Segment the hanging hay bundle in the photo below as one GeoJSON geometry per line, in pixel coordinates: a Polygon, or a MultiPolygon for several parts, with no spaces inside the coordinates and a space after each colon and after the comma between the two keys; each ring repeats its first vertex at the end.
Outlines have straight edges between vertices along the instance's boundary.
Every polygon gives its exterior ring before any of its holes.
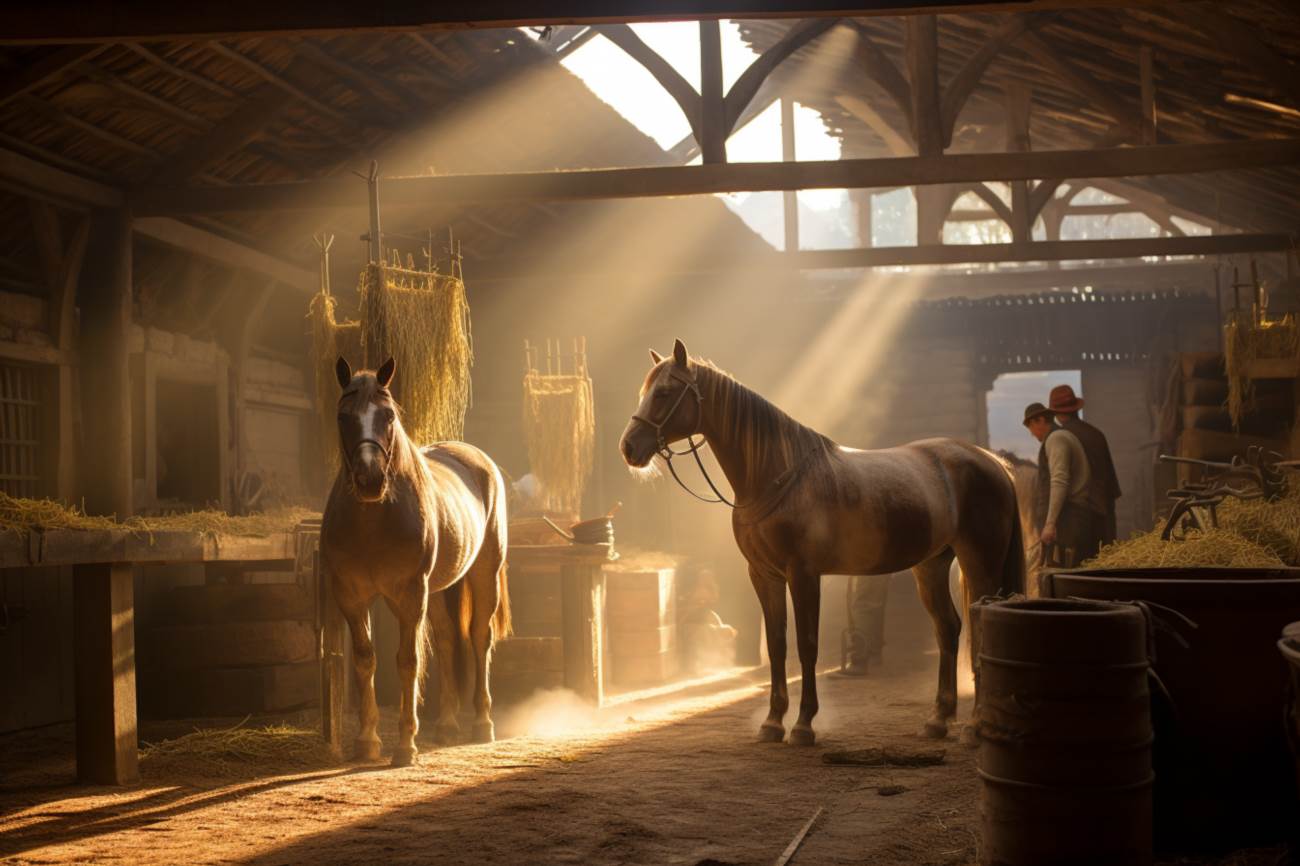
{"type": "Polygon", "coordinates": [[[362,339],[367,367],[375,368],[391,355],[397,363],[397,374],[393,387],[394,395],[403,410],[403,423],[409,435],[419,444],[462,439],[465,415],[471,401],[470,368],[472,361],[469,308],[464,283],[458,274],[449,276],[407,267],[370,264],[361,276],[362,339]]]}
{"type": "Polygon", "coordinates": [[[592,470],[595,434],[594,403],[591,379],[584,373],[569,375],[545,375],[531,369],[524,378],[524,425],[531,470],[541,484],[542,505],[545,510],[566,515],[576,515],[580,509],[583,490],[592,470]]]}
{"type": "Polygon", "coordinates": [[[1247,372],[1252,361],[1263,359],[1290,359],[1300,356],[1300,338],[1294,316],[1288,315],[1276,321],[1263,320],[1257,323],[1240,314],[1232,314],[1224,328],[1225,366],[1229,385],[1228,408],[1234,427],[1239,429],[1242,418],[1251,408],[1253,397],[1253,382],[1247,372]]]}
{"type": "Polygon", "coordinates": [[[316,403],[323,451],[332,475],[339,470],[339,458],[337,444],[338,434],[335,408],[338,400],[339,390],[335,369],[337,358],[342,355],[354,366],[362,365],[363,359],[360,323],[355,321],[338,322],[335,317],[336,299],[324,290],[313,297],[308,308],[312,326],[313,365],[315,372],[316,403]]]}

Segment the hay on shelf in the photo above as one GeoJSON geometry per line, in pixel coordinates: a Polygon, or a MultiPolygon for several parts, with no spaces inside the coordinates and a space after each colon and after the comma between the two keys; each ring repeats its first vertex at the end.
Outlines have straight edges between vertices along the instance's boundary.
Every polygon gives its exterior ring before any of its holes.
{"type": "Polygon", "coordinates": [[[462,439],[465,415],[471,400],[470,368],[473,360],[469,306],[463,280],[458,276],[371,263],[361,275],[362,342],[367,366],[375,368],[391,355],[397,363],[397,372],[392,391],[403,411],[403,423],[409,435],[419,444],[462,439]]]}
{"type": "Polygon", "coordinates": [[[262,727],[245,727],[246,720],[228,728],[205,728],[175,739],[143,744],[140,751],[141,767],[145,773],[221,777],[305,771],[333,766],[337,762],[319,733],[286,725],[270,725],[262,727]]]}
{"type": "Polygon", "coordinates": [[[593,467],[595,430],[594,403],[591,379],[585,375],[545,375],[531,370],[524,378],[524,425],[531,470],[540,482],[542,505],[545,510],[563,514],[577,514],[581,505],[582,494],[593,467]]]}
{"type": "Polygon", "coordinates": [[[1130,539],[1103,547],[1098,556],[1082,564],[1087,568],[1105,568],[1109,569],[1174,567],[1179,568],[1214,567],[1237,568],[1261,568],[1282,567],[1286,564],[1272,550],[1250,541],[1234,532],[1220,528],[1203,532],[1191,531],[1185,540],[1162,540],[1158,531],[1141,534],[1130,539]]]}
{"type": "Polygon", "coordinates": [[[1247,372],[1252,361],[1263,359],[1295,358],[1300,356],[1300,337],[1294,316],[1288,315],[1273,321],[1265,320],[1257,324],[1239,314],[1232,314],[1224,327],[1225,366],[1229,387],[1228,408],[1234,428],[1239,428],[1242,418],[1252,407],[1254,392],[1253,382],[1247,372]]]}
{"type": "Polygon", "coordinates": [[[234,516],[212,509],[149,517],[135,516],[120,521],[116,517],[87,515],[82,509],[52,500],[19,498],[0,492],[0,532],[24,532],[36,529],[42,530],[63,529],[92,531],[97,530],[124,530],[142,534],[170,531],[187,531],[210,535],[265,537],[276,533],[292,531],[303,520],[317,516],[315,512],[302,508],[284,508],[246,516],[234,516]]]}

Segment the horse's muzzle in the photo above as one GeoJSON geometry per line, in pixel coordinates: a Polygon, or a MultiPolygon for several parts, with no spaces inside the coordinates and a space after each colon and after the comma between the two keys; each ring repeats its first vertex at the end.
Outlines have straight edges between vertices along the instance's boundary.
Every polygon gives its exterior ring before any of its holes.
{"type": "Polygon", "coordinates": [[[387,491],[387,476],[383,459],[378,453],[377,449],[368,448],[363,445],[358,451],[351,465],[351,481],[356,497],[363,502],[376,502],[383,499],[387,491]]]}
{"type": "Polygon", "coordinates": [[[651,462],[657,450],[657,445],[654,432],[645,424],[633,419],[629,423],[620,440],[620,453],[627,464],[634,468],[643,468],[651,462]]]}

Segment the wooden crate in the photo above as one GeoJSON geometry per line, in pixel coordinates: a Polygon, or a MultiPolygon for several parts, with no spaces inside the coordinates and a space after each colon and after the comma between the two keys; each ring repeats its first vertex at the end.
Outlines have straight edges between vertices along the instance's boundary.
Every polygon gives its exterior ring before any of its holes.
{"type": "Polygon", "coordinates": [[[498,642],[494,651],[490,673],[490,685],[494,701],[500,703],[519,702],[538,690],[561,688],[563,684],[563,645],[560,637],[522,637],[514,636],[498,642]]]}
{"type": "Polygon", "coordinates": [[[610,681],[621,687],[658,685],[677,675],[679,668],[677,630],[676,574],[674,568],[656,568],[612,567],[607,570],[606,612],[610,681]]]}

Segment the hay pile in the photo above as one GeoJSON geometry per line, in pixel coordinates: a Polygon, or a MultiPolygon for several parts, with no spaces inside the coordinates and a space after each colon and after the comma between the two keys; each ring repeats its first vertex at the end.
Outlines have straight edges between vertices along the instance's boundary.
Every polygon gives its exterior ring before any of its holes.
{"type": "Polygon", "coordinates": [[[403,420],[407,433],[420,445],[463,437],[464,419],[471,400],[470,372],[472,349],[469,308],[464,284],[459,275],[446,276],[434,272],[372,264],[361,274],[362,339],[367,366],[375,368],[390,356],[396,360],[397,372],[393,387],[394,395],[403,410],[403,420]]]}
{"type": "Polygon", "coordinates": [[[0,491],[0,532],[18,533],[35,529],[110,530],[125,530],[140,534],[168,531],[189,531],[209,535],[222,535],[248,537],[265,537],[272,534],[291,531],[305,519],[318,516],[315,512],[301,508],[284,508],[246,516],[232,516],[218,510],[206,510],[149,517],[131,517],[121,522],[114,517],[86,515],[82,509],[52,500],[17,498],[0,491]]]}
{"type": "Polygon", "coordinates": [[[364,365],[360,322],[349,320],[340,323],[335,316],[337,300],[323,290],[311,299],[308,316],[311,320],[317,413],[320,426],[322,449],[332,474],[338,471],[340,460],[337,445],[338,434],[335,408],[338,400],[339,387],[335,370],[337,358],[343,355],[355,368],[364,365]]]}
{"type": "Polygon", "coordinates": [[[593,467],[595,430],[594,403],[591,379],[585,375],[545,375],[531,370],[524,378],[524,426],[531,471],[540,481],[542,506],[547,511],[571,515],[580,512],[582,494],[593,467]]]}
{"type": "Polygon", "coordinates": [[[255,774],[284,773],[325,768],[337,763],[319,732],[282,725],[270,725],[263,727],[245,727],[246,719],[233,727],[216,729],[197,729],[192,733],[175,739],[143,744],[140,751],[141,767],[145,773],[198,776],[219,778],[255,774]]]}
{"type": "Polygon", "coordinates": [[[1289,315],[1275,321],[1266,321],[1256,324],[1238,315],[1232,315],[1224,327],[1225,364],[1229,387],[1228,408],[1234,427],[1239,429],[1241,420],[1251,408],[1253,397],[1253,381],[1245,374],[1249,364],[1256,359],[1300,358],[1300,334],[1294,317],[1289,315]]]}
{"type": "Polygon", "coordinates": [[[1097,556],[1083,565],[1093,568],[1180,567],[1221,567],[1260,568],[1300,566],[1300,486],[1291,483],[1285,496],[1274,501],[1226,499],[1218,508],[1219,527],[1201,532],[1191,532],[1185,540],[1163,541],[1158,529],[1103,548],[1097,556]]]}

